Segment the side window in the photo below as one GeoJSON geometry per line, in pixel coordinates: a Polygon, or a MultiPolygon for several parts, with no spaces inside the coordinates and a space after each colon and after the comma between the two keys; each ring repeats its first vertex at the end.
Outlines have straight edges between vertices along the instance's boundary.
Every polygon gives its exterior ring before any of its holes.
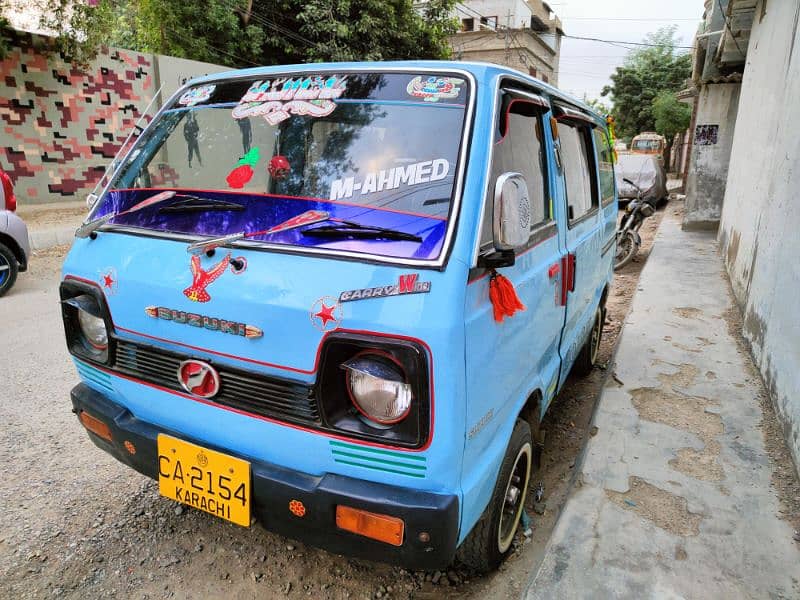
{"type": "Polygon", "coordinates": [[[525,99],[506,97],[503,103],[493,154],[487,199],[481,233],[481,249],[491,246],[493,241],[492,222],[495,184],[499,176],[508,172],[517,172],[523,176],[527,184],[530,201],[531,215],[531,229],[537,228],[540,224],[551,219],[547,189],[546,164],[546,150],[543,139],[542,114],[546,109],[535,102],[525,99]]]}
{"type": "Polygon", "coordinates": [[[613,200],[614,196],[614,181],[613,154],[606,133],[598,127],[594,129],[595,144],[597,153],[598,168],[600,185],[600,196],[602,204],[605,205],[613,200]]]}
{"type": "Polygon", "coordinates": [[[599,206],[595,173],[595,159],[591,141],[590,127],[562,121],[559,125],[559,134],[567,196],[567,203],[570,210],[570,221],[577,220],[599,206]]]}

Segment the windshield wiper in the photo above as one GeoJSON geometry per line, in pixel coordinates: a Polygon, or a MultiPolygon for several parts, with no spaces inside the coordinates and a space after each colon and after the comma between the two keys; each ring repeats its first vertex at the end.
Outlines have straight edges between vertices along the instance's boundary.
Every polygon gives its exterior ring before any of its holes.
{"type": "Polygon", "coordinates": [[[168,206],[159,207],[159,213],[173,213],[194,212],[217,211],[242,211],[246,209],[243,205],[232,202],[221,200],[210,200],[191,195],[179,194],[175,196],[185,199],[168,206]]]}
{"type": "Polygon", "coordinates": [[[355,222],[337,219],[336,222],[342,225],[326,225],[304,230],[300,233],[305,236],[316,237],[351,237],[359,239],[383,239],[395,241],[405,241],[422,242],[422,238],[414,234],[392,229],[365,225],[355,222]]]}
{"type": "Polygon", "coordinates": [[[83,224],[77,229],[75,235],[79,238],[85,238],[95,233],[99,228],[108,223],[111,219],[138,211],[149,206],[168,200],[176,196],[176,192],[172,190],[168,190],[156,194],[140,202],[128,209],[120,212],[110,213],[99,218],[83,224]]]}

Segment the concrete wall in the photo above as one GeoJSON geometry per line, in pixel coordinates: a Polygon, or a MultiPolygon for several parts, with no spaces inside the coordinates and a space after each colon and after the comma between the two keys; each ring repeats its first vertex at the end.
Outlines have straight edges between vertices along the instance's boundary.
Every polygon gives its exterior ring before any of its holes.
{"type": "Polygon", "coordinates": [[[21,204],[83,199],[92,189],[161,84],[165,84],[165,100],[185,79],[196,75],[222,70],[221,66],[112,48],[103,49],[95,60],[85,68],[79,69],[68,63],[57,53],[48,52],[49,38],[17,32],[13,37],[11,52],[0,64],[0,167],[10,175],[15,184],[16,194],[21,204]]]}
{"type": "Polygon", "coordinates": [[[699,94],[694,140],[691,156],[691,162],[686,185],[686,196],[685,213],[683,225],[684,229],[716,229],[719,222],[725,190],[729,161],[734,134],[741,84],[737,83],[722,83],[720,84],[707,84],[701,87],[699,94]]]}
{"type": "Polygon", "coordinates": [[[786,435],[796,463],[800,465],[800,288],[800,126],[797,113],[800,96],[800,7],[797,2],[768,2],[762,18],[762,0],[757,8],[750,40],[731,157],[719,237],[735,296],[744,313],[743,331],[786,429],[786,435]]]}

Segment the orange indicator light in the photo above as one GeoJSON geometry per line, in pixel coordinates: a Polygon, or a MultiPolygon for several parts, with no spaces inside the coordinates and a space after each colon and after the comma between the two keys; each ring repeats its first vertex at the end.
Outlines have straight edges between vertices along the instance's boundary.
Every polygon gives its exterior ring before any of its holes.
{"type": "Polygon", "coordinates": [[[113,441],[112,434],[109,427],[105,423],[83,411],[79,412],[79,418],[86,429],[108,441],[113,441]]]}
{"type": "Polygon", "coordinates": [[[124,442],[124,446],[128,452],[132,455],[136,455],[136,449],[135,445],[131,442],[127,440],[124,442]]]}
{"type": "Polygon", "coordinates": [[[304,505],[301,501],[297,500],[291,500],[289,503],[289,509],[291,513],[298,517],[304,517],[306,513],[306,509],[304,505]]]}
{"type": "Polygon", "coordinates": [[[386,515],[373,513],[340,505],[336,509],[336,524],[341,529],[396,546],[401,546],[403,542],[404,523],[401,519],[386,515]]]}

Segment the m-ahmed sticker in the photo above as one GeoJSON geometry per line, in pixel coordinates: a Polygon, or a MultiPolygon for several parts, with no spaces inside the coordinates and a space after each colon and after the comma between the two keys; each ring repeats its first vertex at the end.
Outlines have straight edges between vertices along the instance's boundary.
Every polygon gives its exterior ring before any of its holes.
{"type": "Polygon", "coordinates": [[[338,298],[340,303],[362,300],[412,294],[429,293],[431,289],[431,282],[427,281],[419,281],[418,274],[414,273],[399,275],[397,283],[388,285],[369,288],[365,288],[343,291],[338,298]]]}
{"type": "Polygon", "coordinates": [[[407,86],[407,93],[413,97],[422,99],[426,102],[437,102],[441,99],[445,100],[457,98],[461,90],[460,86],[465,82],[461,79],[448,77],[427,76],[429,77],[417,76],[410,81],[407,86]]]}
{"type": "Polygon", "coordinates": [[[261,116],[271,125],[276,125],[293,115],[323,117],[332,113],[336,106],[334,99],[339,98],[346,90],[346,76],[321,76],[320,75],[292,78],[280,78],[255,82],[232,111],[233,119],[261,116]]]}
{"type": "Polygon", "coordinates": [[[209,100],[216,87],[215,85],[201,85],[188,90],[178,99],[178,104],[190,107],[202,102],[205,102],[209,100]]]}
{"type": "Polygon", "coordinates": [[[329,199],[334,201],[344,198],[351,198],[355,194],[361,195],[412,186],[434,182],[446,179],[450,173],[451,166],[448,160],[442,158],[434,159],[367,173],[358,178],[350,177],[334,180],[331,185],[329,199]]]}

